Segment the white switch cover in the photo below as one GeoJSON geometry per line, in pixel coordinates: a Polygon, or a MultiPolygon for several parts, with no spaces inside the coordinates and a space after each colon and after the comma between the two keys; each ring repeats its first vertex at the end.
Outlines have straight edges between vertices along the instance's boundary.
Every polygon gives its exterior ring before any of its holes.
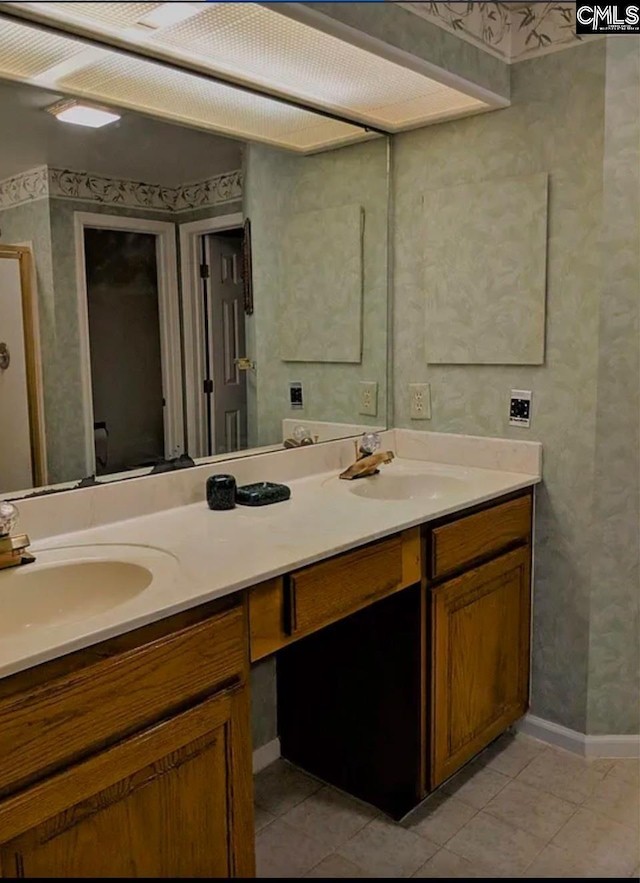
{"type": "Polygon", "coordinates": [[[410,415],[412,420],[424,420],[431,419],[431,406],[430,383],[414,383],[409,385],[410,399],[410,415]]]}
{"type": "Polygon", "coordinates": [[[372,416],[377,416],[377,382],[363,382],[359,382],[360,398],[360,402],[359,413],[363,415],[372,416]]]}

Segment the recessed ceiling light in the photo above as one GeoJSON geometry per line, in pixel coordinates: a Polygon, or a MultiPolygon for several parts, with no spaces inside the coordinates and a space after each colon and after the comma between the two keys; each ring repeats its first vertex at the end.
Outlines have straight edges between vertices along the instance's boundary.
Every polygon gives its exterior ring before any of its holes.
{"type": "Polygon", "coordinates": [[[169,2],[163,4],[151,12],[143,16],[138,20],[138,24],[151,28],[156,29],[167,27],[181,22],[199,13],[201,9],[187,2],[169,2]]]}
{"type": "Polygon", "coordinates": [[[73,100],[67,100],[55,104],[45,109],[60,121],[72,124],[93,128],[99,128],[121,119],[120,115],[100,107],[86,104],[73,100]]]}

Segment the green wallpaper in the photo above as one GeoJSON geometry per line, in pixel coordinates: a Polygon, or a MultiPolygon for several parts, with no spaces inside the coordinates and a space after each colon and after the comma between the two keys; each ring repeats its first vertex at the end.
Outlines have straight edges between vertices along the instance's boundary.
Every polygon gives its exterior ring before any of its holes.
{"type": "Polygon", "coordinates": [[[191,210],[182,211],[178,214],[172,214],[171,219],[178,225],[226,215],[236,213],[242,213],[242,199],[227,202],[209,206],[205,206],[191,210]]]}
{"type": "MultiPolygon", "coordinates": [[[[532,712],[581,732],[586,732],[592,540],[592,518],[601,265],[602,175],[604,119],[605,43],[601,41],[512,65],[512,107],[403,134],[395,138],[395,230],[394,401],[396,425],[439,431],[542,441],[544,448],[544,483],[537,496],[536,578],[534,604],[532,712]],[[549,216],[546,361],[543,366],[430,365],[425,339],[426,301],[421,285],[421,192],[477,181],[549,173],[549,216]],[[530,430],[508,426],[508,401],[511,388],[533,389],[533,418],[530,430]],[[430,381],[433,417],[429,423],[413,423],[410,418],[408,383],[430,381]]],[[[460,213],[459,230],[451,233],[462,237],[466,214],[460,213]]]]}
{"type": "Polygon", "coordinates": [[[588,704],[588,734],[636,734],[640,732],[640,340],[640,42],[636,36],[615,36],[607,38],[604,176],[602,295],[600,306],[600,355],[598,373],[594,507],[593,563],[589,655],[588,704]]]}
{"type": "Polygon", "coordinates": [[[426,298],[426,350],[430,363],[455,364],[541,364],[544,360],[547,238],[547,206],[548,180],[545,172],[531,175],[493,178],[427,191],[423,195],[424,207],[421,225],[424,261],[423,287],[426,298]],[[460,217],[464,215],[464,228],[460,226],[460,217]]]}
{"type": "MultiPolygon", "coordinates": [[[[513,65],[511,108],[397,136],[394,167],[395,229],[394,403],[397,426],[542,441],[545,479],[537,494],[533,645],[532,713],[587,734],[637,734],[640,728],[640,578],[638,528],[640,521],[640,112],[640,47],[636,38],[618,36],[513,65]],[[421,284],[420,192],[491,179],[544,173],[549,174],[549,201],[546,359],[542,366],[432,365],[424,328],[429,321],[428,302],[421,284]],[[508,426],[508,398],[511,387],[533,390],[532,427],[528,430],[508,426]],[[429,424],[413,424],[409,416],[408,383],[430,381],[433,418],[429,424]]],[[[458,225],[448,227],[452,240],[463,240],[468,217],[461,207],[458,225]]],[[[446,327],[440,327],[440,349],[447,348],[446,327]]],[[[455,347],[456,329],[452,327],[450,344],[455,347]]]]}
{"type": "Polygon", "coordinates": [[[304,260],[282,260],[282,267],[279,312],[284,321],[280,326],[279,353],[282,361],[360,363],[362,355],[363,260],[362,252],[365,217],[361,205],[349,205],[289,215],[282,247],[284,255],[304,255],[304,260]]]}
{"type": "MultiPolygon", "coordinates": [[[[247,342],[250,355],[257,362],[257,370],[249,378],[249,446],[276,443],[281,440],[281,420],[286,417],[378,424],[385,423],[387,332],[387,208],[386,141],[380,140],[305,157],[250,144],[245,153],[245,212],[252,224],[255,311],[253,319],[247,321],[247,342]],[[363,253],[363,355],[360,364],[298,362],[286,363],[279,357],[282,324],[297,320],[279,310],[284,261],[306,264],[305,250],[301,249],[294,254],[285,254],[282,247],[290,215],[347,205],[362,205],[365,219],[363,253]],[[365,417],[358,414],[358,381],[378,381],[378,416],[365,417]],[[288,381],[303,381],[305,410],[291,412],[288,399],[288,381]]],[[[331,304],[327,304],[325,324],[335,322],[331,304]]],[[[326,254],[326,261],[340,260],[340,254],[326,254]]]]}

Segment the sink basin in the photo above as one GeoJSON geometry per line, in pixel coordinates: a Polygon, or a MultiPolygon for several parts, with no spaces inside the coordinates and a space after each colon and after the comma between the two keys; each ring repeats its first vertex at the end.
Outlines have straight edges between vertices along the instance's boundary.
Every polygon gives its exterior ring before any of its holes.
{"type": "Polygon", "coordinates": [[[143,592],[152,584],[159,564],[174,561],[173,556],[158,550],[145,547],[106,545],[90,547],[69,547],[35,552],[36,562],[0,571],[0,638],[14,636],[28,629],[37,629],[77,622],[115,608],[143,592]]]}
{"type": "Polygon", "coordinates": [[[410,500],[420,498],[435,499],[446,493],[458,490],[464,483],[463,479],[452,476],[436,474],[393,474],[382,472],[378,475],[354,480],[351,484],[350,490],[354,495],[375,500],[410,500]]]}

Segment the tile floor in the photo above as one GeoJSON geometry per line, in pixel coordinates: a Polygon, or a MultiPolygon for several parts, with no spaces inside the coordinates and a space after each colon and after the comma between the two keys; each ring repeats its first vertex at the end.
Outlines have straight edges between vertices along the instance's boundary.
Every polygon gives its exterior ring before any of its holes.
{"type": "Polygon", "coordinates": [[[258,876],[330,878],[363,877],[639,877],[640,785],[638,760],[587,760],[520,735],[505,734],[400,823],[392,822],[376,810],[337,791],[281,760],[255,776],[258,876]]]}

